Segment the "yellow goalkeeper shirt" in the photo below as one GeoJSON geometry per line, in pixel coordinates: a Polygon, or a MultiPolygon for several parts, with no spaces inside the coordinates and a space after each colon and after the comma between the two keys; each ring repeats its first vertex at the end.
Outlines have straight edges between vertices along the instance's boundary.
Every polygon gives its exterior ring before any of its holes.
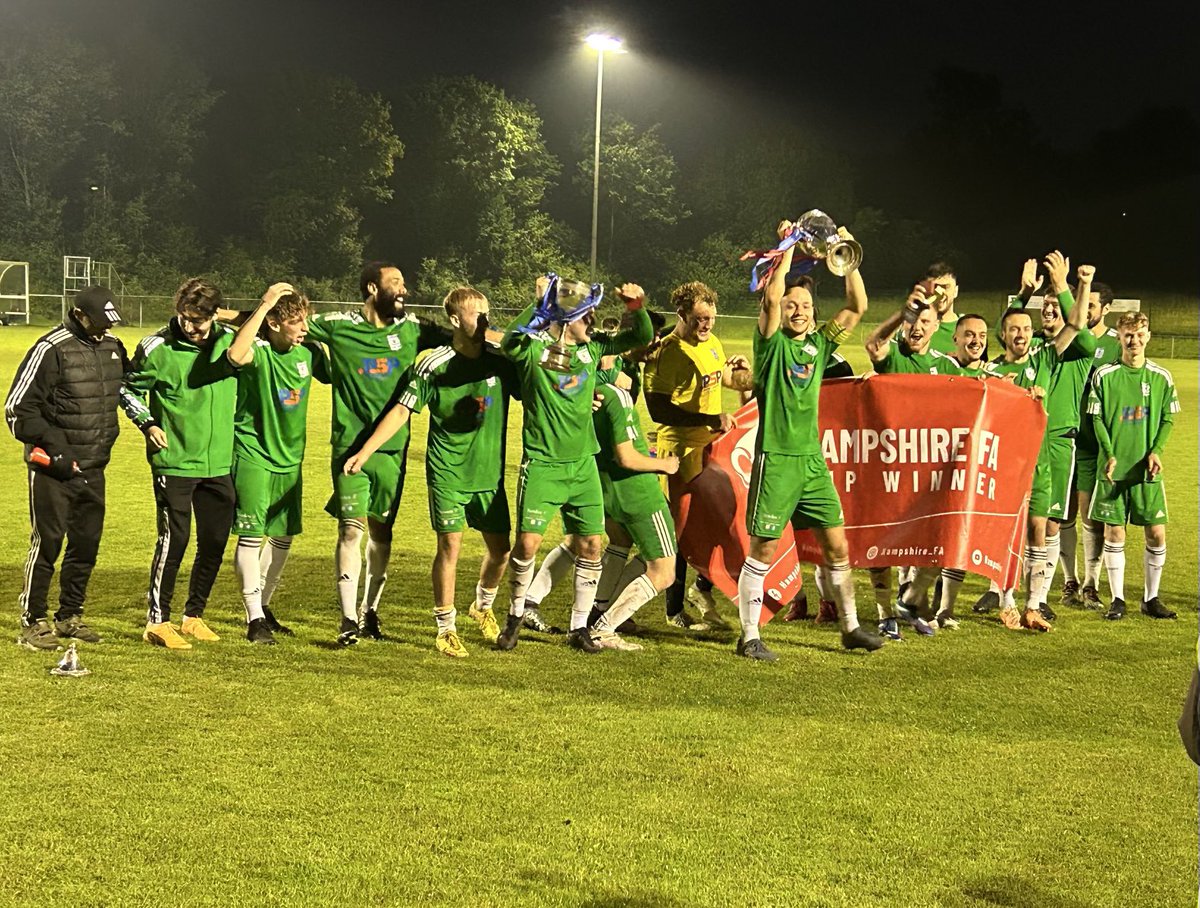
{"type": "MultiPolygon", "coordinates": [[[[725,356],[721,341],[713,334],[703,342],[689,343],[673,332],[665,338],[653,357],[645,364],[644,385],[646,393],[667,395],[675,406],[692,413],[716,415],[722,412],[721,390],[725,356]]],[[[657,429],[658,443],[676,449],[706,446],[715,434],[706,426],[681,426],[659,425],[657,429]]]]}

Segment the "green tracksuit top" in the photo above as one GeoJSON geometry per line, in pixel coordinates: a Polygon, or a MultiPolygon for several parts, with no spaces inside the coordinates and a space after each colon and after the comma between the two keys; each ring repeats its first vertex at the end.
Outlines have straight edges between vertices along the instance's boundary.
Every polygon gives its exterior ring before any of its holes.
{"type": "Polygon", "coordinates": [[[237,382],[236,373],[225,355],[236,333],[225,325],[214,323],[209,343],[201,347],[183,338],[174,317],[168,325],[138,343],[130,371],[126,373],[121,392],[122,405],[126,414],[143,433],[156,425],[167,435],[168,447],[159,451],[147,441],[147,457],[154,474],[204,478],[229,474],[232,466],[237,382]]]}

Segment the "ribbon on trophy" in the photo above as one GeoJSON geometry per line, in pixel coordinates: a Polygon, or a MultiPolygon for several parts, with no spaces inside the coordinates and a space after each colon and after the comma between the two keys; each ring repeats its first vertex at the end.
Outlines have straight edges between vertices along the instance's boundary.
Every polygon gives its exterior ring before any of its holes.
{"type": "Polygon", "coordinates": [[[789,232],[774,249],[762,251],[750,250],[740,257],[741,262],[755,256],[750,283],[750,292],[760,292],[774,273],[784,252],[796,245],[801,255],[795,256],[788,277],[803,275],[812,270],[818,261],[824,261],[831,273],[837,276],[844,276],[856,270],[862,262],[862,246],[847,235],[843,235],[832,218],[819,209],[812,209],[799,216],[789,232]]]}
{"type": "MultiPolygon", "coordinates": [[[[599,305],[603,297],[604,288],[602,284],[592,284],[588,292],[577,305],[567,309],[563,308],[559,301],[560,276],[553,272],[546,273],[547,286],[528,324],[519,327],[519,331],[526,334],[537,334],[549,328],[551,324],[568,324],[575,321],[599,305]]],[[[564,292],[563,296],[579,298],[576,294],[564,292]]]]}
{"type": "MultiPolygon", "coordinates": [[[[749,288],[752,293],[760,292],[769,281],[777,268],[784,252],[809,236],[799,227],[794,225],[787,235],[771,250],[749,250],[740,257],[739,261],[745,261],[751,258],[756,258],[751,274],[749,288]]],[[[812,270],[819,259],[814,256],[802,254],[793,258],[793,265],[788,275],[803,275],[812,270]]]]}

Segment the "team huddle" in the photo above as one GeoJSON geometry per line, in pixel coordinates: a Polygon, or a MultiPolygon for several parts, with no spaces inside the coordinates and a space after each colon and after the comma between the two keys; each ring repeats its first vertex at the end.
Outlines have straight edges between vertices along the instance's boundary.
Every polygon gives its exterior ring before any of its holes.
{"type": "MultiPolygon", "coordinates": [[[[488,298],[471,287],[454,288],[443,299],[449,330],[406,312],[404,274],[389,262],[369,262],[361,273],[362,310],[313,314],[304,295],[287,283],[273,284],[250,314],[228,311],[216,286],[196,277],[179,287],[170,324],[140,342],[131,358],[111,329],[122,319],[106,288],[81,291],[63,324],[39,339],[20,363],[6,402],[6,422],[27,453],[32,533],[21,598],[20,644],[33,650],[59,649],[63,640],[100,641],[82,616],[87,584],[98,552],[105,507],[104,471],[119,430],[118,409],[144,434],[156,506],[157,536],[149,571],[145,641],[174,650],[219,639],[202,617],[232,532],[249,642],[266,645],[291,632],[270,608],[295,536],[301,532],[308,404],[313,380],[332,385],[331,493],[325,509],[336,521],[335,579],[341,647],[382,636],[380,610],[405,480],[412,414],[429,412],[425,467],[430,525],[438,538],[431,568],[436,649],[451,657],[469,654],[457,628],[457,570],[464,532],[478,531],[485,547],[467,614],[483,639],[503,652],[515,649],[522,631],[554,632],[539,607],[555,584],[573,578],[567,644],[585,653],[642,649],[631,633],[638,610],[665,590],[669,623],[692,631],[726,626],[704,576],[687,590],[685,560],[677,555],[676,515],[712,441],[735,424],[720,402],[725,387],[757,400],[759,423],[746,512],[749,546],[738,582],[739,657],[774,662],[759,633],[764,583],[785,526],[813,531],[823,554],[816,576],[824,611],[839,622],[843,647],[873,652],[907,626],[924,635],[958,627],[954,605],[966,573],[959,567],[900,569],[899,596],[892,597],[890,568],[871,571],[878,621],[860,625],[841,504],[822,454],[818,424],[821,381],[851,373],[838,353],[868,309],[867,291],[857,267],[844,275],[845,301],[829,320],[819,322],[810,278],[786,246],[764,285],[751,360],[726,354],[714,330],[718,296],[700,281],[683,284],[670,294],[675,325],[646,309],[643,289],[629,282],[616,289],[626,315],[601,327],[596,312],[604,290],[549,275],[539,281],[532,303],[502,333],[490,326],[488,298]],[[513,508],[504,482],[509,400],[522,403],[522,457],[513,508]],[[195,523],[195,552],[181,621],[171,620],[175,584],[195,523]],[[555,516],[561,515],[564,541],[535,563],[555,516]],[[58,611],[49,615],[48,590],[63,544],[58,611]],[[637,406],[641,395],[655,427],[653,450],[637,406]],[[500,620],[494,609],[506,573],[509,608],[500,620]],[[545,301],[555,299],[561,318],[547,321],[545,301]],[[699,621],[687,614],[684,597],[701,609],[699,621]]],[[[865,342],[874,373],[949,374],[1016,383],[1045,405],[1047,425],[1030,485],[1023,602],[995,583],[974,608],[995,609],[1006,628],[1049,631],[1056,616],[1048,602],[1058,563],[1064,567],[1063,602],[1099,608],[1099,568],[1103,562],[1111,595],[1105,618],[1124,617],[1125,526],[1145,528],[1144,615],[1172,619],[1159,599],[1167,518],[1162,456],[1179,404],[1170,372],[1145,358],[1150,323],[1142,313],[1125,313],[1112,329],[1105,323],[1114,295],[1086,264],[1072,274],[1067,258],[1054,252],[1023,267],[1019,300],[1004,311],[996,330],[1003,352],[988,360],[989,320],[953,310],[959,287],[953,269],[939,262],[865,342]],[[1026,309],[1043,286],[1040,333],[1026,309]],[[1076,574],[1077,517],[1083,529],[1084,575],[1076,574]]],[[[797,227],[785,220],[776,231],[784,241],[797,227]]]]}

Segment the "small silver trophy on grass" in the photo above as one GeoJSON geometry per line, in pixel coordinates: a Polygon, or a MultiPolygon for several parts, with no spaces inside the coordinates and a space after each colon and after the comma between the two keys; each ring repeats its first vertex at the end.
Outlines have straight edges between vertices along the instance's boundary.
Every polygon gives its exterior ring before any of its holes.
{"type": "Polygon", "coordinates": [[[91,674],[90,670],[82,666],[79,661],[76,643],[72,641],[63,657],[58,664],[50,669],[50,674],[55,676],[76,677],[81,677],[91,674]]]}

